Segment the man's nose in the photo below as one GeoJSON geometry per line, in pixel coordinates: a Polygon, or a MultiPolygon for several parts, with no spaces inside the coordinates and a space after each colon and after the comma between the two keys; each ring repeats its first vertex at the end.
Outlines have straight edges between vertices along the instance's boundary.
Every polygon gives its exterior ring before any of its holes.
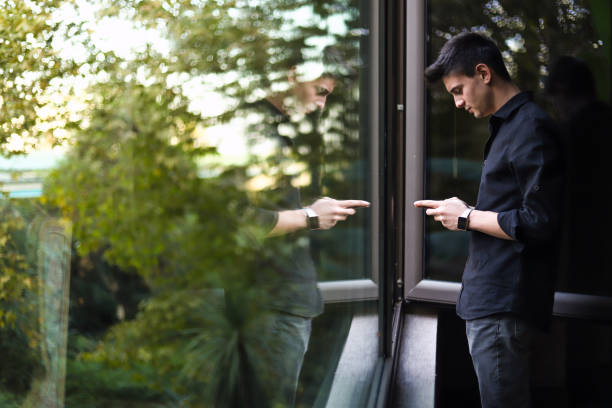
{"type": "Polygon", "coordinates": [[[463,99],[459,97],[455,97],[455,104],[457,108],[462,108],[464,104],[464,100],[463,99]]]}

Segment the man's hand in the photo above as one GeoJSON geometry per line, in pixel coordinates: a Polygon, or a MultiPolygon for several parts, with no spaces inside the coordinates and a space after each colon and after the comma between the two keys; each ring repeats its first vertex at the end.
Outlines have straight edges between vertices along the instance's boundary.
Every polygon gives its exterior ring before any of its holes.
{"type": "Polygon", "coordinates": [[[356,214],[354,207],[369,207],[371,203],[361,200],[336,200],[328,197],[324,197],[314,202],[310,207],[310,208],[316,212],[319,218],[319,223],[320,229],[327,230],[335,226],[338,221],[343,221],[350,215],[356,214]]]}
{"type": "MultiPolygon", "coordinates": [[[[338,221],[343,221],[350,215],[356,214],[354,207],[369,207],[371,203],[361,200],[337,200],[326,197],[317,200],[309,207],[316,212],[318,216],[320,229],[328,230],[335,226],[338,221]]],[[[268,235],[273,236],[289,233],[307,227],[306,214],[302,208],[297,210],[287,210],[279,212],[277,223],[268,235]]]]}
{"type": "MultiPolygon", "coordinates": [[[[441,222],[443,226],[452,231],[458,231],[457,224],[459,216],[469,207],[465,202],[455,197],[441,201],[433,200],[422,200],[414,202],[414,206],[418,208],[427,208],[426,214],[434,217],[434,220],[441,222]]],[[[469,219],[469,229],[472,231],[478,231],[497,238],[508,240],[514,239],[501,229],[497,219],[497,212],[473,210],[470,214],[469,219]]]]}
{"type": "Polygon", "coordinates": [[[427,208],[426,214],[434,217],[434,220],[441,222],[444,227],[452,231],[458,231],[457,224],[459,216],[469,207],[465,202],[456,197],[455,197],[444,200],[422,200],[414,202],[414,206],[418,208],[427,208]]]}

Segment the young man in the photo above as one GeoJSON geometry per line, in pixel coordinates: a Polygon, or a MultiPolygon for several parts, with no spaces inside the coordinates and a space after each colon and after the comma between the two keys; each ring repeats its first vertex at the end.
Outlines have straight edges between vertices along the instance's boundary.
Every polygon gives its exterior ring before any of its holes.
{"type": "Polygon", "coordinates": [[[498,48],[492,40],[476,33],[463,33],[451,39],[443,46],[437,60],[424,71],[429,83],[442,79],[447,91],[451,94],[458,109],[464,109],[478,118],[489,117],[490,136],[484,148],[484,160],[477,201],[473,208],[457,197],[439,201],[431,200],[415,201],[414,206],[423,208],[446,228],[453,231],[471,231],[470,249],[462,280],[462,287],[457,304],[457,313],[466,323],[466,332],[471,356],[478,380],[483,407],[530,407],[529,376],[529,359],[530,339],[535,329],[549,325],[552,310],[557,253],[557,241],[563,183],[563,171],[558,137],[553,122],[533,101],[529,93],[523,92],[511,81],[498,48]]]}

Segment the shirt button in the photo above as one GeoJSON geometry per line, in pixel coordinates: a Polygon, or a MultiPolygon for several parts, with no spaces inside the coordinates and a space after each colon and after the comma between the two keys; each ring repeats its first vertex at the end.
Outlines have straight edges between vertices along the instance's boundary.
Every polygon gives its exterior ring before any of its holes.
{"type": "Polygon", "coordinates": [[[536,192],[540,190],[540,186],[539,185],[535,185],[533,188],[533,191],[537,191],[536,192]]]}

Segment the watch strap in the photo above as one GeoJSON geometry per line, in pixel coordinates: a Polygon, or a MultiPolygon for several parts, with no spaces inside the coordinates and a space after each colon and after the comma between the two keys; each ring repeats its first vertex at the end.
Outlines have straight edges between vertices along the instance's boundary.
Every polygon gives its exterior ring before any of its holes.
{"type": "Polygon", "coordinates": [[[460,230],[467,231],[469,227],[469,216],[473,209],[472,207],[468,207],[458,218],[457,228],[460,230]]]}

